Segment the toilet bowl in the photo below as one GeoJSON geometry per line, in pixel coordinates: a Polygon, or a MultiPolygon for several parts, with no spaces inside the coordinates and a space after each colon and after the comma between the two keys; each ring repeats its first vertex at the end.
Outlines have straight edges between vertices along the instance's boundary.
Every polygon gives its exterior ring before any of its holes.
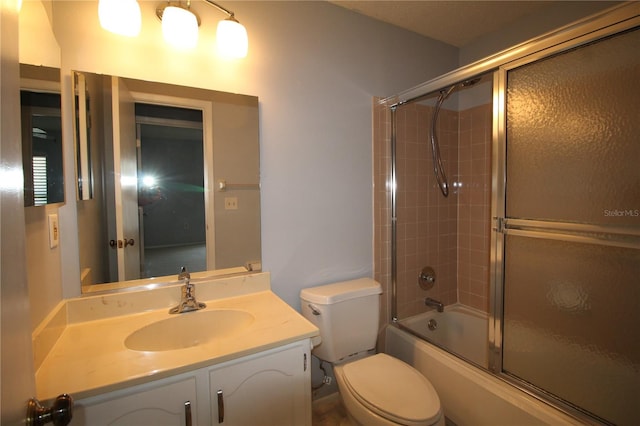
{"type": "Polygon", "coordinates": [[[321,343],[311,351],[320,360],[332,363],[341,397],[352,424],[367,426],[440,426],[445,424],[438,395],[429,381],[418,371],[404,362],[383,353],[371,355],[375,346],[378,332],[381,285],[368,277],[354,280],[303,289],[300,294],[302,314],[320,330],[321,343]]]}
{"type": "Polygon", "coordinates": [[[444,418],[437,393],[429,381],[414,368],[399,360],[383,353],[379,353],[356,361],[334,366],[334,372],[343,403],[353,425],[374,426],[429,426],[433,425],[444,426],[444,418]]]}

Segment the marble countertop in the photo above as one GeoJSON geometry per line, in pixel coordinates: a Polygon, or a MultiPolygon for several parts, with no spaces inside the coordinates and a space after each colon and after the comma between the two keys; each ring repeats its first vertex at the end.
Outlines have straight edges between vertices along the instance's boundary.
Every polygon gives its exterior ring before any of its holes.
{"type": "MultiPolygon", "coordinates": [[[[175,316],[169,314],[167,307],[122,315],[98,315],[98,319],[91,319],[84,315],[83,320],[68,323],[36,372],[37,397],[43,401],[51,399],[62,393],[69,393],[77,400],[209,366],[304,339],[311,338],[315,344],[319,343],[319,330],[293,309],[269,290],[262,290],[236,296],[198,300],[207,303],[205,311],[219,309],[237,309],[249,312],[256,318],[248,327],[230,336],[224,336],[196,346],[181,349],[155,352],[130,350],[124,345],[127,335],[146,325],[175,316]]],[[[191,315],[199,312],[177,315],[191,315]]]]}

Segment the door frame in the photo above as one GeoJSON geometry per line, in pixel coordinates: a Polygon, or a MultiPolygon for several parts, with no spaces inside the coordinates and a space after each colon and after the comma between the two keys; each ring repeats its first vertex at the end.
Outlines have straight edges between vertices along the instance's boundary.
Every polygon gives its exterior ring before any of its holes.
{"type": "MultiPolygon", "coordinates": [[[[173,107],[185,108],[202,111],[203,152],[204,164],[204,192],[206,243],[206,265],[208,271],[216,268],[215,255],[216,251],[215,242],[215,231],[214,208],[215,189],[213,167],[214,163],[213,138],[213,102],[191,98],[186,98],[142,92],[131,90],[129,92],[134,103],[142,103],[173,107]]],[[[139,244],[133,247],[138,251],[142,245],[139,244]]],[[[119,280],[123,280],[119,272],[119,280]]]]}

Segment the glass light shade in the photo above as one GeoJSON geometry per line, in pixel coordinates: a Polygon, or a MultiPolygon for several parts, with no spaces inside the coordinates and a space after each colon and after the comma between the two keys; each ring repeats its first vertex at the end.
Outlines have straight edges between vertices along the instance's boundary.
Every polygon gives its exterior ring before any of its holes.
{"type": "Polygon", "coordinates": [[[137,0],[100,0],[98,7],[99,20],[102,27],[106,30],[120,35],[132,37],[139,35],[141,28],[141,14],[140,7],[137,0]]]}
{"type": "Polygon", "coordinates": [[[167,6],[164,10],[162,16],[162,29],[164,38],[167,43],[177,48],[186,48],[190,49],[196,47],[198,39],[198,24],[197,17],[190,11],[181,7],[171,6],[167,6]]]}
{"type": "Polygon", "coordinates": [[[242,58],[246,57],[248,49],[248,37],[245,27],[235,20],[230,18],[219,22],[217,28],[216,41],[218,52],[221,56],[231,58],[242,58]]]}

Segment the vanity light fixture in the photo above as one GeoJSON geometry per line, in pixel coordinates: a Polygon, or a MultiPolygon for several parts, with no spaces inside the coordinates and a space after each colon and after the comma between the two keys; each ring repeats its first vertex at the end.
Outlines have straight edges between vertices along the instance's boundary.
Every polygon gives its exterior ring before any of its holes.
{"type": "MultiPolygon", "coordinates": [[[[198,28],[201,19],[190,9],[191,1],[187,0],[184,4],[180,1],[169,1],[165,4],[160,5],[156,10],[156,14],[162,22],[163,34],[166,42],[177,47],[192,48],[197,45],[198,28]]],[[[248,49],[248,39],[245,27],[238,22],[233,12],[210,0],[202,0],[207,4],[227,14],[227,18],[219,22],[217,28],[216,41],[218,53],[223,57],[236,58],[246,57],[248,49]]]]}
{"type": "Polygon", "coordinates": [[[210,0],[203,0],[208,4],[227,14],[229,16],[224,20],[219,21],[216,34],[216,41],[218,52],[221,56],[232,58],[242,58],[246,57],[248,50],[248,38],[246,28],[235,18],[234,13],[224,8],[210,0]]]}
{"type": "Polygon", "coordinates": [[[180,2],[167,2],[167,4],[159,6],[156,10],[156,14],[161,21],[163,36],[167,43],[177,48],[183,48],[190,49],[196,47],[198,39],[198,27],[200,24],[200,19],[195,13],[190,10],[190,1],[187,1],[185,6],[180,2]]]}
{"type": "Polygon", "coordinates": [[[139,35],[141,28],[141,13],[140,6],[136,0],[99,0],[98,9],[99,20],[102,27],[107,30],[114,33],[130,37],[134,37],[139,35]]]}

